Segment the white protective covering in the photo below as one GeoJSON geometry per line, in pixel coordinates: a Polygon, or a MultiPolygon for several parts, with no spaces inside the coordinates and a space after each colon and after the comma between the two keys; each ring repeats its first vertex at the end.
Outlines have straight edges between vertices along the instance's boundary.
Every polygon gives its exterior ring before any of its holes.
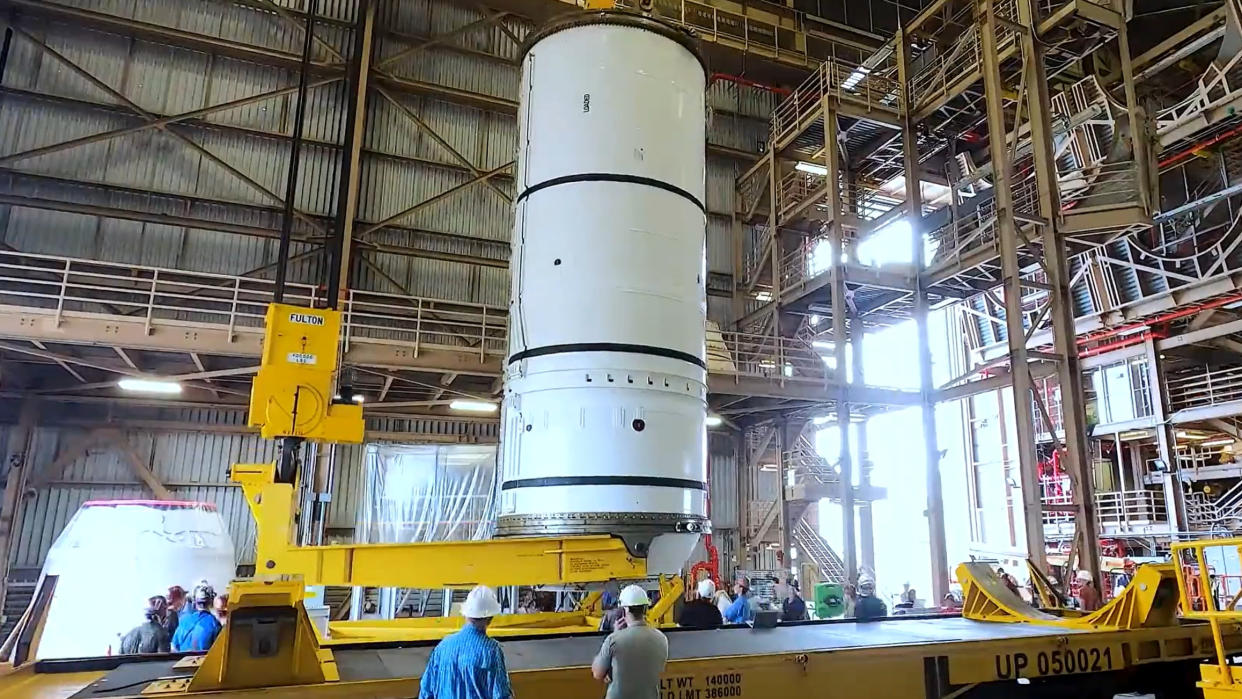
{"type": "Polygon", "coordinates": [[[143,621],[148,597],[166,594],[169,587],[177,584],[188,590],[204,578],[222,593],[234,577],[236,566],[233,543],[215,506],[211,503],[119,500],[86,502],[74,515],[50,549],[42,571],[42,581],[56,575],[56,584],[36,659],[102,656],[119,652],[119,638],[143,621]]]}
{"type": "Polygon", "coordinates": [[[367,446],[364,457],[364,501],[358,515],[357,536],[359,543],[417,543],[439,541],[480,540],[490,537],[494,524],[496,449],[495,445],[418,445],[372,444],[367,446]]]}

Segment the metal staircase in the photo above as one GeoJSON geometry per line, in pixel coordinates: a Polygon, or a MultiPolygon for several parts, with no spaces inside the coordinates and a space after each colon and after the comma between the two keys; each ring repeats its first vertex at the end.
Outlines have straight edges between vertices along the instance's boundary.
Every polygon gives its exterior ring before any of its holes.
{"type": "Polygon", "coordinates": [[[846,575],[843,562],[818,532],[816,532],[808,522],[800,518],[793,530],[791,538],[800,556],[809,560],[817,566],[822,581],[844,583],[846,575]]]}

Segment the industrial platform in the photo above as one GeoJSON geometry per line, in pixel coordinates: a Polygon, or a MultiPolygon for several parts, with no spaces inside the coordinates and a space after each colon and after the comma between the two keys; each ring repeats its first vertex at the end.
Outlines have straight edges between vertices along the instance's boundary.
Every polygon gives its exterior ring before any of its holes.
{"type": "MultiPolygon", "coordinates": [[[[1152,672],[1138,680],[1143,665],[1170,679],[1194,672],[1198,661],[1213,655],[1211,632],[1207,624],[1182,624],[1169,627],[1115,631],[1056,628],[1025,623],[979,622],[952,616],[902,616],[877,622],[817,621],[760,629],[736,626],[712,630],[668,629],[670,663],[663,679],[662,699],[713,699],[717,697],[772,697],[774,692],[797,691],[808,697],[831,683],[831,697],[934,697],[974,696],[969,690],[991,684],[1012,689],[1021,677],[1033,689],[1060,676],[1096,676],[1092,683],[1120,691],[1150,688],[1152,672]]],[[[137,663],[118,658],[40,662],[5,679],[7,697],[137,697],[152,681],[188,679],[195,668],[184,659],[165,655],[137,663]]],[[[306,697],[337,696],[408,697],[417,695],[417,680],[435,643],[423,642],[408,644],[367,644],[334,648],[340,681],[317,686],[277,687],[226,692],[221,696],[306,697]]],[[[516,697],[597,697],[603,690],[587,670],[604,634],[501,639],[516,697]]],[[[1227,647],[1242,650],[1242,638],[1235,629],[1224,636],[1227,647]]]]}

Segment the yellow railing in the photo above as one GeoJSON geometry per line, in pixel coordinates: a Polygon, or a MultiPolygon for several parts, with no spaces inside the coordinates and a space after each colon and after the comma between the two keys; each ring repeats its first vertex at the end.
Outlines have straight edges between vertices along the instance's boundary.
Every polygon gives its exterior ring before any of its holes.
{"type": "Polygon", "coordinates": [[[1203,679],[1198,685],[1206,690],[1215,687],[1233,687],[1235,674],[1229,664],[1229,654],[1226,650],[1222,625],[1242,623],[1242,612],[1236,608],[1242,595],[1241,591],[1220,609],[1219,602],[1211,591],[1213,587],[1213,576],[1207,553],[1207,549],[1221,549],[1222,553],[1231,548],[1235,550],[1235,555],[1242,556],[1242,538],[1227,538],[1174,543],[1171,552],[1175,567],[1183,618],[1204,620],[1210,624],[1216,656],[1215,666],[1210,669],[1204,666],[1203,679]],[[1194,596],[1191,592],[1195,584],[1204,594],[1194,596]],[[1201,599],[1203,609],[1195,609],[1194,599],[1201,599]]]}

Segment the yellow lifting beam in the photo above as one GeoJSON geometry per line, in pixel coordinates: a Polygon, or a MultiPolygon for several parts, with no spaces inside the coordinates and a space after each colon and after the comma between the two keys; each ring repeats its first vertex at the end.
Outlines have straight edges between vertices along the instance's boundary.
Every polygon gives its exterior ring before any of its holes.
{"type": "Polygon", "coordinates": [[[1109,631],[1168,626],[1176,623],[1177,601],[1176,588],[1177,568],[1171,564],[1144,565],[1139,568],[1130,584],[1116,597],[1101,609],[1081,616],[1060,616],[1035,609],[1006,587],[988,564],[973,562],[959,565],[956,576],[963,587],[963,617],[975,620],[1006,623],[1029,623],[1037,625],[1089,630],[1109,631]]]}
{"type": "Polygon", "coordinates": [[[436,543],[296,546],[291,543],[294,484],[275,482],[275,464],[236,464],[231,477],[240,484],[256,521],[256,574],[300,576],[306,585],[432,588],[460,588],[482,583],[493,586],[562,584],[648,577],[645,559],[631,556],[621,539],[607,535],[501,539],[436,543]]]}

